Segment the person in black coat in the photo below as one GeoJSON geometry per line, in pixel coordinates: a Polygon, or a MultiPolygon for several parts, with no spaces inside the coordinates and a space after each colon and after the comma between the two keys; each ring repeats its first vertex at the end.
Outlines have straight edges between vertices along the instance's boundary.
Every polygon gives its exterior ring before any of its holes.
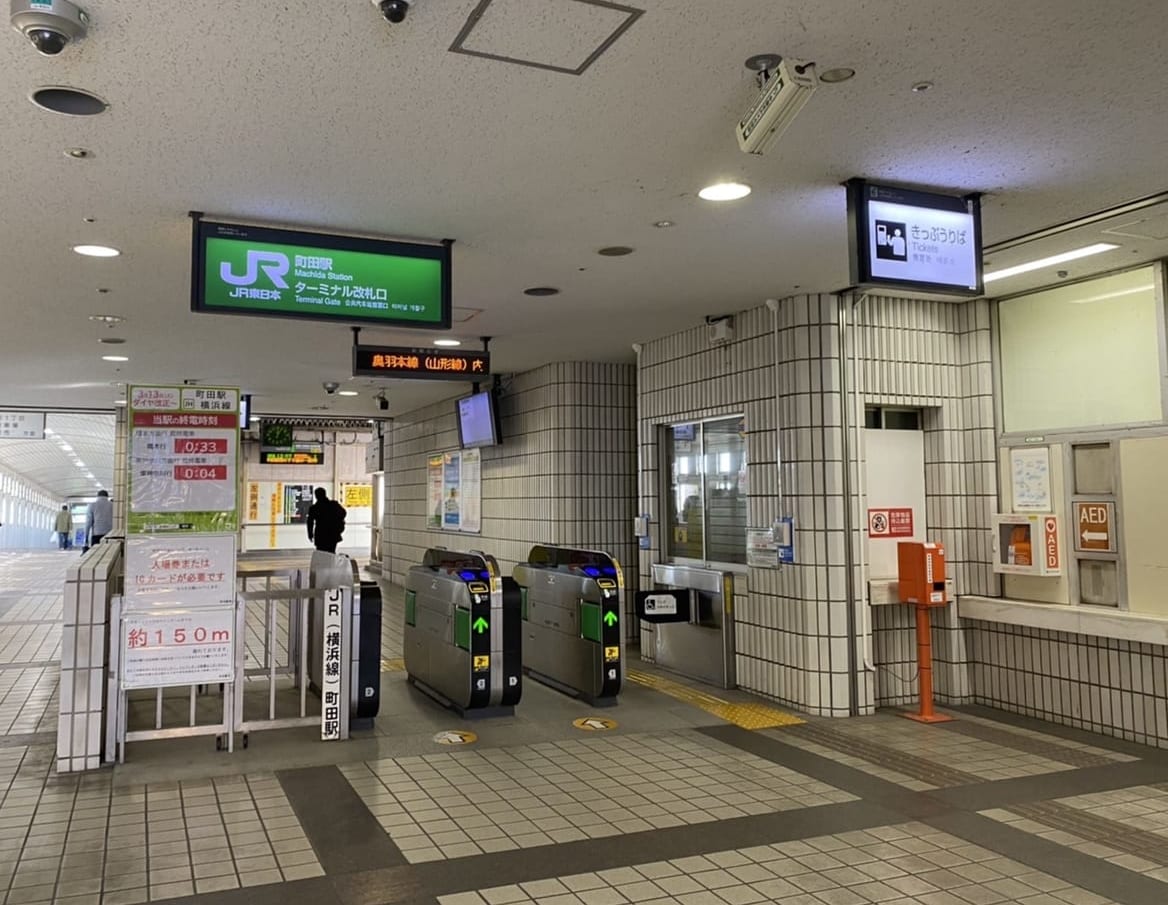
{"type": "Polygon", "coordinates": [[[309,540],[315,543],[315,549],[335,555],[337,546],[342,538],[345,525],[346,510],[337,501],[328,499],[327,490],[318,486],[315,490],[316,502],[310,507],[307,518],[307,530],[309,540]]]}

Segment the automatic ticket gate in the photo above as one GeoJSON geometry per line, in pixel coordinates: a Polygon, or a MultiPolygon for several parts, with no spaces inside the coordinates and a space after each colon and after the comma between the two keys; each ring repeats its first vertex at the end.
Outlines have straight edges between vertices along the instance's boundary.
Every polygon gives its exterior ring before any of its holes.
{"type": "Polygon", "coordinates": [[[615,704],[622,680],[623,642],[621,619],[623,580],[619,563],[606,553],[546,545],[533,546],[527,562],[516,566],[513,574],[521,593],[523,648],[523,668],[530,676],[561,691],[596,705],[615,704]]]}
{"type": "Polygon", "coordinates": [[[407,575],[403,637],[404,662],[409,681],[434,699],[466,716],[482,716],[513,713],[522,691],[521,640],[519,620],[519,592],[512,582],[502,577],[494,557],[478,552],[462,553],[436,548],[427,550],[422,564],[412,567],[407,575]]]}

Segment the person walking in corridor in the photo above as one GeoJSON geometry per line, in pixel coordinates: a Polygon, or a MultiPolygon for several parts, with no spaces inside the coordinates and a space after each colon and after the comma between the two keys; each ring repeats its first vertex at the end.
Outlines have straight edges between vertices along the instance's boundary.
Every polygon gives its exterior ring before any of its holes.
{"type": "Polygon", "coordinates": [[[113,528],[113,518],[112,503],[109,498],[108,491],[103,489],[98,491],[97,498],[88,506],[86,521],[87,539],[83,552],[87,552],[89,548],[98,544],[113,528]]]}
{"type": "Polygon", "coordinates": [[[318,486],[315,491],[316,502],[310,507],[307,518],[307,530],[309,540],[314,542],[316,549],[328,553],[335,554],[337,546],[342,539],[347,511],[338,501],[328,499],[327,490],[318,486]]]}
{"type": "Polygon", "coordinates": [[[67,504],[62,506],[61,510],[57,513],[54,527],[58,537],[59,549],[63,550],[67,550],[71,549],[73,522],[72,515],[67,504]]]}

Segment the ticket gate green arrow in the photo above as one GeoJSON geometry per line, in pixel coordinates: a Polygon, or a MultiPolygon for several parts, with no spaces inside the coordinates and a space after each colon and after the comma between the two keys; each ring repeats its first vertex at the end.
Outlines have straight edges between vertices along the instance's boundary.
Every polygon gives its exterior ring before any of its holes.
{"type": "Polygon", "coordinates": [[[482,634],[488,629],[488,622],[484,617],[480,616],[473,622],[472,627],[476,633],[482,634]]]}
{"type": "Polygon", "coordinates": [[[618,619],[617,614],[613,611],[607,611],[602,618],[608,627],[615,625],[618,619]]]}

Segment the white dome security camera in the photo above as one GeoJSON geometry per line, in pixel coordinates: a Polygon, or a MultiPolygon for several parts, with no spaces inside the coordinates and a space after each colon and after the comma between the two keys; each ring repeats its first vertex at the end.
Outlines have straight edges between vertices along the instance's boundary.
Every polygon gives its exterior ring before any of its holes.
{"type": "Polygon", "coordinates": [[[331,381],[327,381],[322,384],[323,388],[327,394],[332,395],[336,394],[339,388],[339,383],[331,381]]]}
{"type": "Polygon", "coordinates": [[[43,56],[55,56],[61,53],[69,43],[83,39],[87,32],[89,18],[86,12],[68,0],[11,0],[10,6],[11,22],[13,28],[23,34],[43,56]]]}

